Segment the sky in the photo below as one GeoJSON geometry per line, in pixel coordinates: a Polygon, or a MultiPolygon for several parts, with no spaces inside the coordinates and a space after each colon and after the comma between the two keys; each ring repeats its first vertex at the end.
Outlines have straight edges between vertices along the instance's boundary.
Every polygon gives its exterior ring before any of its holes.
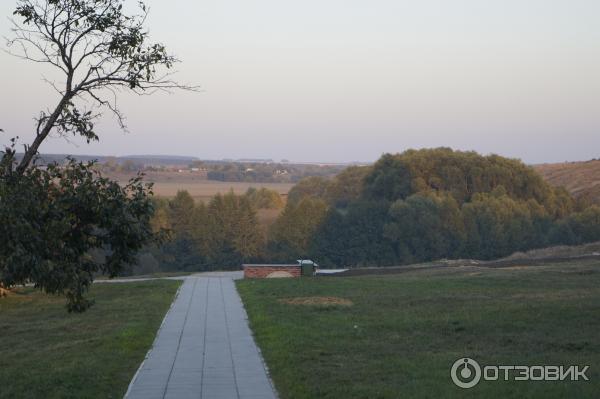
{"type": "MultiPolygon", "coordinates": [[[[313,162],[372,162],[384,153],[402,152],[407,149],[444,146],[523,159],[527,163],[559,162],[600,158],[600,2],[596,0],[372,0],[368,1],[346,0],[146,0],[151,12],[147,23],[152,39],[165,44],[180,60],[176,80],[201,86],[199,93],[179,92],[140,97],[124,93],[118,103],[127,117],[128,133],[122,132],[109,114],[98,123],[99,142],[88,145],[82,140],[53,138],[42,145],[41,152],[55,153],[114,155],[154,154],[195,156],[202,159],[263,158],[313,162]]],[[[41,110],[53,107],[58,100],[54,91],[41,80],[51,74],[49,68],[0,54],[0,129],[0,144],[6,144],[9,137],[19,135],[23,143],[33,140],[34,118],[41,110]]],[[[16,1],[3,0],[0,5],[0,36],[10,36],[8,19],[16,1]]]]}

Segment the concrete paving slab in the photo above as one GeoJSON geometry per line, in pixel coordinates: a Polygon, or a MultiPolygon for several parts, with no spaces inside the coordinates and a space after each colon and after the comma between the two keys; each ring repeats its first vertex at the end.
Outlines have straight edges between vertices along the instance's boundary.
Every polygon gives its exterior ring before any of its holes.
{"type": "Polygon", "coordinates": [[[265,366],[248,326],[247,317],[233,280],[242,277],[240,273],[217,272],[208,274],[199,274],[186,277],[169,311],[165,317],[151,349],[131,382],[125,397],[129,399],[167,398],[184,399],[276,399],[277,395],[272,385],[265,366]]]}

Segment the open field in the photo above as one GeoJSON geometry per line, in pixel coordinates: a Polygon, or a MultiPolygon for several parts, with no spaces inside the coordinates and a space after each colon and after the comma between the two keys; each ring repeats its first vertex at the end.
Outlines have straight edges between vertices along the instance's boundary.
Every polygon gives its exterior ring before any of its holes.
{"type": "MultiPolygon", "coordinates": [[[[156,196],[171,198],[174,197],[179,190],[187,190],[194,199],[199,200],[206,201],[218,193],[224,194],[231,190],[236,194],[244,194],[250,187],[259,188],[264,187],[276,191],[282,195],[286,195],[294,185],[293,183],[267,183],[245,182],[224,182],[209,180],[202,174],[169,172],[147,172],[145,176],[144,180],[154,183],[154,192],[156,196]]],[[[126,182],[131,178],[135,177],[135,173],[115,173],[106,175],[120,182],[126,182]]]]}
{"type": "Polygon", "coordinates": [[[238,286],[250,317],[252,327],[282,399],[293,398],[489,397],[493,398],[522,397],[550,398],[555,397],[596,397],[600,387],[600,343],[597,337],[600,326],[600,264],[597,260],[527,267],[487,268],[472,266],[442,269],[416,270],[397,275],[354,277],[330,277],[307,279],[239,280],[238,286]],[[588,382],[567,382],[481,381],[476,387],[466,390],[454,386],[450,378],[450,366],[460,357],[471,357],[483,365],[589,365],[588,382]]]}
{"type": "Polygon", "coordinates": [[[95,284],[89,295],[97,300],[95,305],[83,314],[67,314],[64,298],[42,294],[29,288],[23,289],[0,300],[0,398],[122,398],[130,381],[153,341],[157,330],[181,282],[165,280],[123,284],[95,284]]]}
{"type": "Polygon", "coordinates": [[[264,187],[278,192],[283,195],[288,193],[293,184],[289,183],[257,183],[235,182],[222,182],[203,180],[195,182],[187,182],[183,183],[175,182],[156,182],[154,185],[154,193],[158,196],[170,198],[174,197],[179,190],[187,190],[194,199],[198,201],[208,201],[212,197],[218,193],[224,194],[232,190],[236,194],[243,194],[251,187],[259,188],[264,187]]]}

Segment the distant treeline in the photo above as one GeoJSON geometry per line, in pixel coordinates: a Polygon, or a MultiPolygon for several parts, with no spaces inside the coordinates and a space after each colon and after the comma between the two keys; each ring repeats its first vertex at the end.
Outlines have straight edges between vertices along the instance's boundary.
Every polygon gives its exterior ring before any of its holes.
{"type": "MultiPolygon", "coordinates": [[[[173,200],[160,206],[155,218],[172,230],[173,238],[164,248],[155,253],[161,269],[166,267],[165,255],[170,254],[169,268],[191,270],[229,267],[236,268],[244,261],[289,262],[302,257],[311,258],[326,267],[388,266],[446,258],[492,259],[505,256],[514,252],[561,244],[571,245],[600,240],[600,207],[574,200],[566,190],[550,186],[530,167],[517,160],[441,148],[383,155],[373,166],[349,167],[333,178],[311,177],[302,180],[290,191],[286,205],[275,222],[267,228],[259,223],[256,216],[257,203],[251,193],[238,197],[232,194],[216,197],[208,205],[196,204],[183,192],[173,200]],[[184,262],[176,258],[192,256],[184,262]]],[[[266,189],[261,195],[269,195],[266,189]]]]}
{"type": "Polygon", "coordinates": [[[348,165],[324,165],[302,164],[255,162],[225,161],[195,161],[185,164],[185,167],[180,164],[165,165],[155,164],[143,164],[143,160],[129,159],[106,158],[97,167],[104,172],[123,172],[185,170],[205,173],[208,180],[228,182],[286,183],[296,182],[308,176],[332,177],[342,171],[348,165]]]}
{"type": "MultiPolygon", "coordinates": [[[[158,156],[146,155],[134,156],[136,155],[117,157],[113,156],[93,155],[78,155],[56,154],[39,154],[37,161],[38,164],[43,165],[54,163],[61,165],[67,164],[69,156],[81,162],[88,162],[92,161],[97,162],[101,165],[106,164],[113,165],[121,165],[126,164],[131,165],[135,165],[136,171],[141,170],[151,165],[158,166],[158,165],[169,166],[179,165],[180,166],[186,166],[193,162],[198,158],[181,156],[158,156]]],[[[22,159],[23,153],[18,153],[14,158],[18,161],[22,159]]]]}
{"type": "MultiPolygon", "coordinates": [[[[72,156],[79,161],[97,161],[94,168],[104,173],[124,173],[170,171],[202,171],[208,180],[228,182],[286,183],[297,182],[308,176],[332,177],[344,170],[348,165],[344,164],[298,164],[286,162],[274,162],[270,160],[200,160],[189,157],[165,156],[127,156],[123,157],[84,155],[72,156]]],[[[68,162],[68,155],[60,154],[41,154],[37,161],[41,166],[53,163],[65,166],[68,162]]],[[[17,154],[16,158],[18,161],[23,154],[17,154]]]]}
{"type": "Polygon", "coordinates": [[[222,163],[215,163],[195,162],[190,166],[199,168],[207,171],[207,178],[211,180],[229,182],[251,182],[272,183],[279,182],[284,183],[297,182],[308,176],[332,177],[341,171],[347,166],[341,165],[319,165],[305,164],[240,162],[222,163]]]}

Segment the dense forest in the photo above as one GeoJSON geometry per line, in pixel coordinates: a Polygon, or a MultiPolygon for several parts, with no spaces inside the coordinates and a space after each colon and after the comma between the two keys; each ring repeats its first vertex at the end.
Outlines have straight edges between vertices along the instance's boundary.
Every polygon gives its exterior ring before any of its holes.
{"type": "Polygon", "coordinates": [[[349,167],[333,178],[309,177],[298,182],[290,192],[285,206],[276,193],[265,190],[251,190],[241,197],[233,194],[219,195],[207,204],[195,203],[187,192],[181,192],[171,201],[158,200],[154,228],[167,230],[169,238],[161,248],[153,248],[141,257],[139,268],[166,270],[201,270],[239,267],[240,263],[249,261],[290,262],[302,257],[310,258],[327,267],[388,266],[446,258],[494,259],[519,251],[561,244],[571,245],[600,240],[600,207],[576,200],[564,189],[551,186],[532,168],[519,161],[494,155],[482,156],[474,152],[463,152],[440,148],[383,155],[374,165],[349,167]],[[257,213],[261,208],[282,208],[273,224],[260,223],[257,213]]]}

